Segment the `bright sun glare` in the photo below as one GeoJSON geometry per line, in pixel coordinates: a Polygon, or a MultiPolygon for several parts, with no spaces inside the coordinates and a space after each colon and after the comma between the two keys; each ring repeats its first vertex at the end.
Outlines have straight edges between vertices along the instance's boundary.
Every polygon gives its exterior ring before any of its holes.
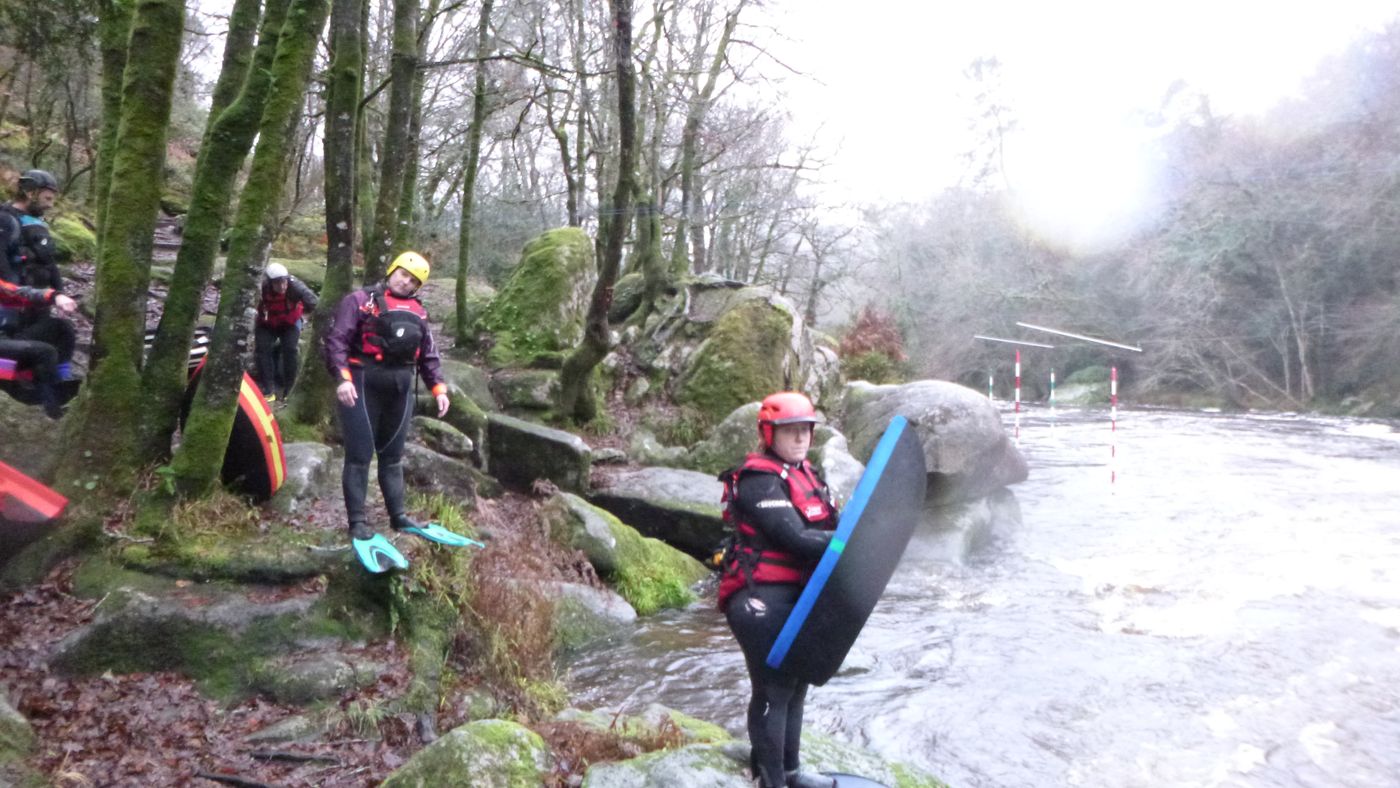
{"type": "Polygon", "coordinates": [[[1006,169],[1013,210],[1029,230],[1053,246],[1080,252],[1091,252],[1110,247],[1128,236],[1151,217],[1155,178],[1146,147],[1127,130],[1099,124],[1058,125],[1027,129],[1022,133],[1009,135],[1006,144],[1006,169]]]}

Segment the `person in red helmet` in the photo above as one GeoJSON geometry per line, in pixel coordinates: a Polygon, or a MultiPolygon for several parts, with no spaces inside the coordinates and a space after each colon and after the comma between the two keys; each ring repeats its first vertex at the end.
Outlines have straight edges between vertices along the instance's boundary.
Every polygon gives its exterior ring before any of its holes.
{"type": "Polygon", "coordinates": [[[738,466],[719,475],[725,483],[726,518],[735,528],[734,542],[724,556],[718,602],[743,653],[753,688],[747,714],[753,773],[763,788],[830,788],[836,784],[832,778],[800,771],[800,741],[807,682],[765,665],[766,657],[832,536],[838,513],[827,486],[807,459],[818,417],[810,400],[799,392],[778,392],[762,400],[757,420],[761,445],[738,466]]]}

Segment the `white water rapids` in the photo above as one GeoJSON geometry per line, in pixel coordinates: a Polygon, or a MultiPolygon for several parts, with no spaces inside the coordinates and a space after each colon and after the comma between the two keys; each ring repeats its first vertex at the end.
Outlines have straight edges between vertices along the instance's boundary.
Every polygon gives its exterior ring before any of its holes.
{"type": "MultiPolygon", "coordinates": [[[[839,676],[809,695],[806,724],[928,770],[955,786],[1400,786],[1400,435],[1395,424],[1333,418],[1138,411],[1121,412],[1117,432],[1110,434],[1106,411],[1024,413],[1020,433],[1031,479],[1014,487],[1024,521],[959,564],[919,558],[939,536],[921,531],[839,676]],[[1117,481],[1110,485],[1109,439],[1116,445],[1117,481]]],[[[579,705],[639,708],[655,701],[742,733],[747,682],[737,650],[711,597],[692,609],[651,617],[629,639],[589,652],[572,665],[572,685],[579,705]]]]}

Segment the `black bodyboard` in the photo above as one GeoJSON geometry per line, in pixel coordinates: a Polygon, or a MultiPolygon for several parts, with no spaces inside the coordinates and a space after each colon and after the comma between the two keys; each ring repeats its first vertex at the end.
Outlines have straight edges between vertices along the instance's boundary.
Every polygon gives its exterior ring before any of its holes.
{"type": "Polygon", "coordinates": [[[832,539],[768,655],[767,665],[812,684],[823,685],[837,672],[885,588],[907,546],[922,511],[927,481],[922,445],[912,425],[902,416],[895,416],[873,452],[865,472],[845,508],[832,539]]]}

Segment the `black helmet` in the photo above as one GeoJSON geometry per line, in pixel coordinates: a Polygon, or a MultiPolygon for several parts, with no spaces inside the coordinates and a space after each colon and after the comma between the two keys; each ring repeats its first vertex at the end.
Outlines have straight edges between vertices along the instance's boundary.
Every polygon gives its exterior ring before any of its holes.
{"type": "Polygon", "coordinates": [[[32,169],[22,173],[19,179],[19,188],[26,193],[47,189],[58,192],[58,183],[52,174],[44,170],[32,169]]]}

